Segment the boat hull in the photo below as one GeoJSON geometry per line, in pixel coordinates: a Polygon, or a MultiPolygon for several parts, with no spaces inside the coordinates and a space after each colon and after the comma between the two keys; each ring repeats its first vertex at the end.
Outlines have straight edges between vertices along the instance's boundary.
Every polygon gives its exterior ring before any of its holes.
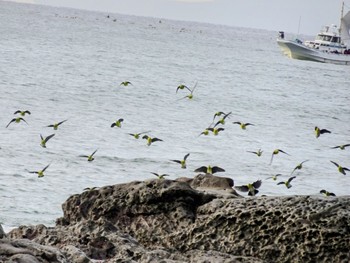
{"type": "Polygon", "coordinates": [[[308,47],[296,41],[286,40],[282,39],[278,39],[277,42],[284,54],[293,59],[306,60],[318,62],[345,65],[350,65],[350,55],[332,53],[311,48],[308,47]]]}

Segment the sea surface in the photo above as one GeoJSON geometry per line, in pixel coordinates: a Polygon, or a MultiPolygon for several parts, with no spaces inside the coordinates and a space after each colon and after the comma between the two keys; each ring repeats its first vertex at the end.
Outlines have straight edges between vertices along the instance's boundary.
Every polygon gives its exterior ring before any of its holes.
{"type": "Polygon", "coordinates": [[[349,195],[350,173],[342,175],[331,161],[350,168],[350,146],[344,150],[330,148],[338,145],[350,143],[350,67],[295,60],[284,57],[276,42],[277,32],[271,31],[105,13],[6,2],[0,2],[0,221],[6,228],[34,224],[54,225],[56,218],[62,216],[61,204],[70,196],[82,192],[86,188],[157,178],[151,173],[168,174],[170,179],[196,176],[195,169],[202,166],[218,166],[226,170],[216,175],[232,178],[237,186],[263,180],[258,195],[320,195],[320,190],[325,189],[338,195],[349,195]],[[225,124],[216,126],[224,128],[218,135],[200,135],[205,129],[219,120],[214,114],[220,111],[231,114],[225,119],[225,124]],[[135,139],[129,133],[143,133],[163,140],[148,146],[143,138],[135,139]],[[28,110],[32,113],[22,117],[27,122],[10,123],[16,110],[28,110]],[[296,170],[289,189],[276,183],[288,180],[296,165],[306,160],[301,170],[296,170]],[[314,132],[315,125],[332,132],[316,138],[314,132]],[[180,165],[170,160],[181,160],[188,152],[187,169],[181,169],[180,165]],[[181,84],[194,88],[192,100],[187,98],[189,91],[176,88],[181,84]],[[40,146],[40,134],[44,137],[55,134],[47,143],[45,148],[40,146]],[[252,123],[245,131],[232,122],[238,121],[252,123]],[[278,153],[270,166],[272,152],[278,148],[289,154],[278,153]],[[42,178],[31,172],[41,170],[50,163],[42,178]],[[92,163],[80,155],[89,155],[96,150],[92,163]],[[120,128],[110,125],[120,118],[124,120],[120,128]],[[67,120],[55,130],[47,125],[67,120]],[[275,181],[266,178],[278,173],[283,174],[275,181]],[[249,152],[263,150],[261,158],[249,152]],[[119,85],[124,81],[131,81],[131,86],[119,85]]]}

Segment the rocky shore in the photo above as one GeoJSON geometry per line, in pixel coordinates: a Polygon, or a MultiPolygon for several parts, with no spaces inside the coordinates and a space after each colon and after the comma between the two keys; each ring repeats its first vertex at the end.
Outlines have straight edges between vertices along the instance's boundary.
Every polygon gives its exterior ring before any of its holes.
{"type": "Polygon", "coordinates": [[[47,227],[43,225],[31,226],[22,226],[13,230],[6,235],[0,230],[0,262],[72,262],[76,263],[101,262],[243,262],[350,262],[350,197],[296,196],[270,197],[243,197],[234,192],[232,179],[208,175],[199,175],[192,179],[186,178],[175,180],[158,179],[146,181],[138,181],[88,190],[72,196],[62,205],[64,217],[58,218],[54,227],[47,227]]]}

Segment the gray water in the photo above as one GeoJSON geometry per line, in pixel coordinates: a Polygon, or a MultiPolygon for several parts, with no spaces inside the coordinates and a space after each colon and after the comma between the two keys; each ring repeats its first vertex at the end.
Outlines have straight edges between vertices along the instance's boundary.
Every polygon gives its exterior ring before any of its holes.
{"type": "Polygon", "coordinates": [[[350,142],[349,72],[350,67],[294,60],[284,57],[276,43],[276,32],[252,29],[111,14],[78,10],[0,2],[0,135],[0,222],[9,227],[25,224],[39,224],[53,225],[56,218],[62,215],[61,205],[70,195],[82,192],[84,188],[155,178],[152,172],[170,174],[169,179],[196,176],[194,170],[200,166],[215,165],[227,170],[217,175],[233,178],[236,185],[251,183],[260,178],[263,182],[258,195],[271,195],[318,194],[322,188],[340,195],[349,195],[350,175],[341,175],[330,160],[350,168],[350,147],[343,151],[330,147],[350,142]],[[212,123],[216,111],[232,112],[218,136],[199,134],[212,123]],[[136,140],[127,133],[145,132],[164,141],[147,146],[145,140],[136,140]],[[308,160],[302,169],[292,174],[297,176],[290,189],[275,183],[288,179],[295,166],[304,160],[308,160]],[[18,109],[30,110],[31,114],[23,117],[27,122],[13,123],[6,127],[18,109]],[[184,90],[175,91],[178,85],[183,84],[193,87],[197,83],[193,99],[181,99],[189,93],[184,90]],[[186,170],[170,160],[181,159],[190,152],[186,170]],[[315,139],[314,126],[329,129],[332,134],[324,134],[315,139]],[[54,133],[54,137],[47,142],[47,148],[40,147],[40,134],[47,136],[54,133]],[[51,163],[43,178],[28,172],[39,170],[51,163]],[[273,164],[269,165],[272,152],[277,147],[290,155],[279,154],[274,157],[273,164]],[[79,156],[90,154],[97,149],[95,160],[91,162],[79,156]],[[234,121],[254,123],[243,131],[234,121]],[[56,131],[46,126],[67,119],[56,131]],[[109,126],[119,118],[125,119],[120,128],[109,126]],[[260,148],[264,151],[262,156],[258,157],[246,151],[255,151],[260,148]],[[283,175],[276,181],[267,178],[277,172],[283,175]],[[125,88],[119,84],[127,80],[133,83],[125,88]]]}

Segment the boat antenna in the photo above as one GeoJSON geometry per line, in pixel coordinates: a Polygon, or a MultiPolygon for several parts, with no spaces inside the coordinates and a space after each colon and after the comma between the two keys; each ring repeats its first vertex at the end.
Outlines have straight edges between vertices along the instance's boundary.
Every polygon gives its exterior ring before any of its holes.
{"type": "Polygon", "coordinates": [[[301,20],[301,15],[299,18],[298,29],[297,36],[299,37],[300,28],[301,20]]]}
{"type": "Polygon", "coordinates": [[[342,23],[344,8],[344,1],[342,1],[341,13],[340,18],[339,34],[340,36],[342,28],[342,23]]]}

